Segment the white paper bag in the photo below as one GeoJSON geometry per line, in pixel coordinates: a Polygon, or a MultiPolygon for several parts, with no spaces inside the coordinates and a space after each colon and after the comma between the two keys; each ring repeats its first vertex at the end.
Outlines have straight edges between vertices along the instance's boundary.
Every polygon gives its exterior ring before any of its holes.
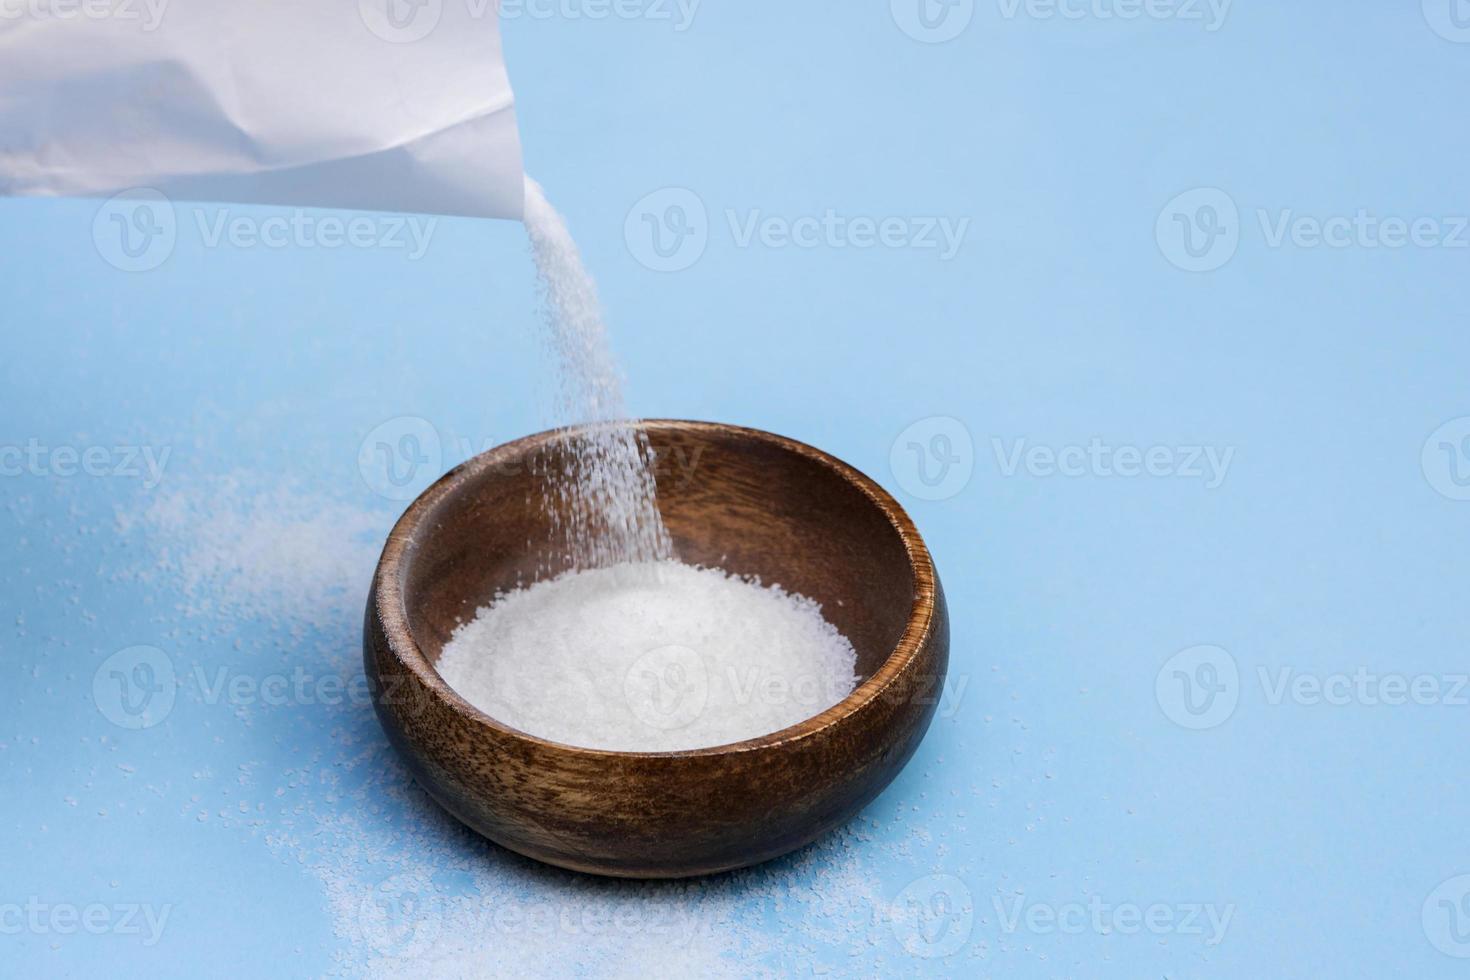
{"type": "Polygon", "coordinates": [[[108,196],[135,188],[153,188],[174,199],[520,218],[524,176],[512,97],[500,47],[495,0],[0,0],[0,195],[108,196]]]}

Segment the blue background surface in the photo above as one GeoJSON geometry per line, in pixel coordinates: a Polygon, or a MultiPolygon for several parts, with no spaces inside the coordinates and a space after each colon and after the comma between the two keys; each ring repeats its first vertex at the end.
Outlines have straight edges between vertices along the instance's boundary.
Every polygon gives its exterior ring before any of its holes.
{"type": "MultiPolygon", "coordinates": [[[[189,205],[177,205],[177,241],[157,269],[121,272],[94,233],[95,201],[0,201],[0,445],[167,449],[163,478],[66,475],[62,464],[0,478],[0,973],[15,976],[351,975],[392,972],[435,937],[467,948],[418,968],[439,975],[636,972],[670,938],[643,915],[698,911],[699,936],[676,947],[702,970],[1064,977],[1463,976],[1470,947],[1466,661],[1470,427],[1464,170],[1470,135],[1456,111],[1470,80],[1470,43],[1429,3],[1232,4],[1225,15],[1106,17],[1117,5],[1072,3],[1076,18],[1001,3],[955,6],[944,44],[911,37],[885,3],[839,11],[706,3],[680,31],[678,8],[643,6],[639,17],[516,16],[503,29],[528,166],[568,218],[601,288],[636,414],[726,420],[796,436],[852,462],[895,492],[929,540],[951,600],[955,693],[911,765],[847,833],[748,875],[679,886],[621,886],[547,872],[464,835],[411,786],[360,697],[210,698],[214,678],[356,677],[361,604],[380,540],[401,508],[358,457],[365,438],[427,423],[440,438],[418,485],[472,452],[546,426],[533,275],[519,226],[440,218],[421,258],[391,247],[209,246],[189,205]],[[791,222],[831,211],[845,217],[968,220],[957,255],[922,246],[860,247],[836,234],[813,247],[740,242],[751,215],[791,222]],[[141,644],[163,651],[177,679],[176,703],[159,724],[135,731],[109,720],[92,682],[110,656],[141,644]],[[1438,243],[1385,247],[1359,229],[1341,247],[1272,238],[1279,221],[1359,215],[1430,220],[1438,243]],[[1007,464],[1022,447],[1164,447],[1171,475],[1057,474],[1041,462],[1007,464]],[[1371,680],[1339,701],[1272,692],[1283,676],[1327,681],[1356,673],[1371,680]],[[105,908],[96,931],[20,918],[37,905],[105,908]],[[1435,703],[1371,704],[1384,679],[1424,676],[1435,703]],[[614,907],[629,912],[629,929],[609,939],[565,925],[614,907]],[[658,272],[647,229],[687,229],[671,271],[658,272]],[[1191,446],[1231,455],[1221,481],[1189,474],[1191,446]],[[558,924],[490,923],[488,909],[556,908],[558,924]],[[157,939],[120,921],[127,906],[168,915],[157,939]],[[1106,917],[1157,906],[1154,930],[1106,917]],[[1230,916],[1216,944],[1198,907],[1230,916]]],[[[261,221],[281,211],[235,207],[228,214],[261,221]]]]}

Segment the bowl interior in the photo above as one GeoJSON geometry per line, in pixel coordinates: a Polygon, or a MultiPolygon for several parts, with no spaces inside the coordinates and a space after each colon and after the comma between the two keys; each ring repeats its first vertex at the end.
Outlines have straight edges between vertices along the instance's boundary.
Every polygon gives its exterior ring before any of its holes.
{"type": "MultiPolygon", "coordinates": [[[[860,680],[874,674],[897,646],[911,615],[916,587],[914,571],[903,539],[880,500],[897,510],[887,496],[854,470],[810,448],[766,433],[715,424],[649,421],[641,423],[655,452],[659,505],[681,560],[751,576],[818,600],[825,616],[847,636],[857,652],[860,680]]],[[[565,571],[545,506],[545,472],[558,472],[567,437],[561,433],[527,438],[477,458],[430,493],[404,553],[402,591],[409,630],[425,656],[435,663],[454,629],[497,594],[565,571]]]]}

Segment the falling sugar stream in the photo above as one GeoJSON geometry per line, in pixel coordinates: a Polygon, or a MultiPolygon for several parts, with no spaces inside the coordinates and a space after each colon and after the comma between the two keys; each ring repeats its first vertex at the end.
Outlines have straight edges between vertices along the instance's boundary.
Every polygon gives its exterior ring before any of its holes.
{"type": "Polygon", "coordinates": [[[573,569],[601,568],[619,564],[653,562],[673,557],[671,540],[658,510],[650,450],[645,436],[630,425],[622,391],[621,377],[611,353],[596,289],[563,218],[548,201],[539,183],[526,177],[524,218],[541,286],[551,352],[557,368],[556,412],[567,421],[596,423],[592,429],[573,443],[563,471],[548,474],[547,504],[559,532],[565,535],[568,558],[573,569]]]}

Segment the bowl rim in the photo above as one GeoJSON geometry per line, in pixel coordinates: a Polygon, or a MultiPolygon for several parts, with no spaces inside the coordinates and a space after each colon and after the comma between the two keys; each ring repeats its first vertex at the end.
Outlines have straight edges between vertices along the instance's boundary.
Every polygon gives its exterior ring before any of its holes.
{"type": "Polygon", "coordinates": [[[760,429],[709,421],[654,418],[627,420],[633,427],[644,430],[704,431],[752,439],[805,457],[830,469],[860,491],[882,512],[903,542],[915,587],[904,632],[876,671],[838,703],[798,723],[761,736],[713,746],[682,750],[634,751],[593,748],[539,737],[493,718],[466,700],[441,677],[410,631],[401,582],[409,567],[405,557],[414,533],[434,507],[478,473],[551,442],[598,427],[625,423],[586,423],[560,427],[521,437],[475,455],[444,474],[414,499],[391,529],[374,573],[370,596],[392,656],[450,710],[503,736],[524,740],[539,748],[613,760],[715,757],[764,750],[815,737],[880,698],[916,661],[934,629],[937,597],[937,578],[930,553],[909,516],[886,490],[853,466],[809,444],[760,429]]]}

